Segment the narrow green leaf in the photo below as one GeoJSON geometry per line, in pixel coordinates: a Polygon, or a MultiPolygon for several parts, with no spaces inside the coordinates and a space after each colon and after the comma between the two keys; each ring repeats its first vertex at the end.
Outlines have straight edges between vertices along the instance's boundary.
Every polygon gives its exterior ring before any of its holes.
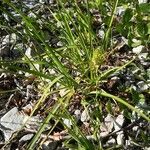
{"type": "Polygon", "coordinates": [[[134,111],[149,122],[150,122],[150,118],[147,116],[142,112],[133,106],[131,105],[121,98],[118,97],[108,93],[103,90],[101,91],[93,91],[89,94],[96,94],[106,97],[113,99],[122,104],[125,105],[125,106],[133,111],[134,111]]]}

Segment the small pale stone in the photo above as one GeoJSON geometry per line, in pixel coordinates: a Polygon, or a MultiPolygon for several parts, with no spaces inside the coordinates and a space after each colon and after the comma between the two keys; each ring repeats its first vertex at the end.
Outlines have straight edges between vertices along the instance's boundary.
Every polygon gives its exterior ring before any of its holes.
{"type": "Polygon", "coordinates": [[[56,71],[54,69],[50,69],[49,71],[51,75],[56,75],[56,71]]]}
{"type": "Polygon", "coordinates": [[[111,144],[115,144],[116,142],[114,138],[111,139],[107,141],[109,142],[106,142],[110,145],[111,144]]]}
{"type": "Polygon", "coordinates": [[[137,131],[139,127],[138,126],[134,126],[132,129],[133,131],[137,131]]]}
{"type": "Polygon", "coordinates": [[[141,52],[144,48],[144,47],[145,46],[142,45],[138,46],[132,49],[132,52],[136,54],[140,54],[141,52]]]}
{"type": "Polygon", "coordinates": [[[124,117],[121,113],[121,115],[118,115],[118,116],[114,122],[114,126],[116,132],[117,131],[121,129],[124,122],[124,117]]]}
{"type": "Polygon", "coordinates": [[[137,83],[137,85],[139,89],[141,92],[146,90],[150,87],[143,81],[141,81],[137,83]]]}
{"type": "Polygon", "coordinates": [[[120,16],[125,12],[125,8],[122,6],[118,7],[116,9],[116,14],[120,16]]]}
{"type": "Polygon", "coordinates": [[[11,37],[10,43],[14,43],[17,39],[17,36],[14,32],[13,34],[12,32],[11,37]]]}
{"type": "Polygon", "coordinates": [[[26,50],[25,54],[28,58],[32,58],[31,53],[31,48],[29,46],[26,50]]]}
{"type": "Polygon", "coordinates": [[[19,142],[23,141],[27,141],[31,139],[32,138],[34,134],[26,134],[28,135],[24,135],[19,141],[19,142]]]}
{"type": "Polygon", "coordinates": [[[75,110],[74,114],[76,115],[74,116],[78,119],[76,120],[80,120],[81,116],[81,112],[78,108],[77,110],[75,110]]]}
{"type": "Polygon", "coordinates": [[[84,110],[81,115],[81,120],[82,122],[86,122],[89,121],[90,117],[87,111],[88,110],[84,110]]]}
{"type": "Polygon", "coordinates": [[[100,127],[101,132],[108,132],[107,126],[103,123],[102,123],[100,127]]]}
{"type": "Polygon", "coordinates": [[[108,114],[106,118],[105,119],[105,124],[107,128],[107,131],[110,132],[112,131],[113,127],[113,123],[114,119],[113,119],[112,115],[108,114]]]}
{"type": "Polygon", "coordinates": [[[67,119],[63,119],[64,124],[69,128],[71,128],[72,124],[71,120],[67,119]]]}
{"type": "Polygon", "coordinates": [[[17,107],[15,107],[13,108],[3,116],[0,120],[0,124],[4,126],[6,128],[11,129],[9,130],[13,130],[15,131],[20,129],[24,122],[26,122],[27,118],[29,117],[27,116],[22,114],[18,112],[18,111],[17,107]]]}
{"type": "Polygon", "coordinates": [[[63,45],[63,44],[60,40],[57,44],[57,46],[62,47],[63,45]]]}
{"type": "Polygon", "coordinates": [[[108,135],[110,133],[106,131],[107,132],[102,132],[100,133],[100,137],[104,137],[108,135]]]}
{"type": "Polygon", "coordinates": [[[120,131],[117,137],[117,143],[118,145],[122,145],[123,143],[123,133],[121,132],[120,131]]]}
{"type": "Polygon", "coordinates": [[[148,53],[140,53],[138,57],[140,60],[145,59],[148,57],[148,53]]]}
{"type": "Polygon", "coordinates": [[[105,33],[104,32],[103,30],[99,30],[97,35],[98,35],[99,38],[104,38],[105,33]]]}
{"type": "Polygon", "coordinates": [[[67,90],[68,89],[63,88],[65,89],[61,89],[59,93],[59,94],[62,98],[65,94],[66,96],[67,90]]]}

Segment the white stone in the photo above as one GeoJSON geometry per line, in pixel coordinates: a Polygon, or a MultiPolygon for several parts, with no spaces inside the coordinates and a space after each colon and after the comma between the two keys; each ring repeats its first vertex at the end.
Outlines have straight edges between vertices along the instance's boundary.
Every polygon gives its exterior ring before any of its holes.
{"type": "Polygon", "coordinates": [[[124,117],[121,113],[121,115],[117,115],[119,116],[115,119],[117,120],[114,120],[114,125],[115,131],[117,131],[121,129],[124,122],[124,117]]]}
{"type": "Polygon", "coordinates": [[[104,137],[108,135],[110,133],[108,132],[101,132],[100,135],[100,137],[104,137]]]}
{"type": "Polygon", "coordinates": [[[140,60],[145,59],[148,57],[148,53],[140,53],[138,57],[140,60]]]}
{"type": "Polygon", "coordinates": [[[117,144],[119,145],[123,145],[123,133],[121,132],[120,131],[117,137],[117,144]]]}
{"type": "Polygon", "coordinates": [[[132,52],[136,54],[140,54],[141,52],[144,48],[144,47],[145,46],[142,45],[138,46],[132,49],[132,52]]]}
{"type": "Polygon", "coordinates": [[[13,34],[12,32],[11,37],[10,43],[12,43],[16,42],[17,38],[17,36],[14,32],[13,34]]]}
{"type": "Polygon", "coordinates": [[[86,122],[90,120],[90,117],[86,109],[82,112],[81,116],[81,120],[82,122],[86,122]]]}
{"type": "Polygon", "coordinates": [[[137,131],[139,127],[138,126],[134,126],[132,129],[132,130],[137,132],[137,131]]]}
{"type": "Polygon", "coordinates": [[[103,30],[99,30],[98,33],[98,37],[100,38],[104,38],[105,32],[103,30]]]}
{"type": "Polygon", "coordinates": [[[105,121],[105,124],[107,128],[107,131],[110,132],[112,131],[114,124],[113,125],[114,120],[111,114],[108,114],[104,121],[105,121]]]}
{"type": "Polygon", "coordinates": [[[68,90],[64,88],[65,89],[61,89],[59,93],[60,96],[62,97],[66,95],[68,91],[68,90]]]}
{"type": "Polygon", "coordinates": [[[63,123],[69,128],[71,128],[72,124],[71,120],[67,119],[63,119],[63,123]]]}
{"type": "Polygon", "coordinates": [[[30,140],[33,136],[35,134],[26,134],[28,135],[24,135],[19,141],[19,142],[26,141],[30,140]]]}
{"type": "Polygon", "coordinates": [[[81,112],[78,108],[77,111],[76,109],[74,113],[75,115],[75,116],[77,119],[78,120],[82,119],[81,118],[81,112]]]}
{"type": "Polygon", "coordinates": [[[143,3],[147,3],[147,0],[138,0],[139,4],[143,3]]]}
{"type": "Polygon", "coordinates": [[[119,6],[121,7],[117,7],[116,10],[116,14],[120,16],[124,13],[125,9],[123,6],[119,6]]]}
{"type": "Polygon", "coordinates": [[[117,141],[113,138],[107,141],[109,142],[106,142],[110,145],[111,144],[115,144],[116,142],[117,141]]]}
{"type": "Polygon", "coordinates": [[[137,83],[137,85],[139,89],[141,92],[146,90],[150,87],[143,81],[141,81],[137,83]]]}
{"type": "Polygon", "coordinates": [[[32,58],[31,52],[32,50],[29,46],[26,50],[25,54],[28,58],[32,58]]]}

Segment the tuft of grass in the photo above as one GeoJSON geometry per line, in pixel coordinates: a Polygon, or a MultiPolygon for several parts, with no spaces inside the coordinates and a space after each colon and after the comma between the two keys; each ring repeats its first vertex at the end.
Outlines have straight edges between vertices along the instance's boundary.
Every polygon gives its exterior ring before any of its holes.
{"type": "MultiPolygon", "coordinates": [[[[135,112],[149,122],[150,120],[147,114],[141,112],[136,108],[134,107],[134,103],[130,104],[125,100],[101,89],[101,85],[106,82],[111,75],[124,69],[128,66],[131,65],[136,58],[134,58],[121,66],[114,67],[103,72],[99,68],[105,64],[107,56],[109,54],[108,50],[110,47],[112,42],[110,36],[113,28],[122,35],[124,34],[123,27],[130,33],[126,36],[130,38],[134,35],[130,29],[128,22],[133,16],[132,10],[126,12],[128,16],[124,16],[125,25],[121,24],[113,27],[113,24],[116,10],[118,5],[124,3],[117,0],[113,2],[100,0],[90,1],[92,0],[81,2],[81,5],[75,0],[68,2],[64,0],[57,0],[57,9],[53,9],[49,6],[43,6],[51,17],[50,19],[46,19],[38,14],[36,14],[33,10],[29,10],[35,14],[36,18],[28,16],[23,11],[21,7],[19,9],[12,1],[4,0],[5,4],[19,15],[19,20],[5,8],[0,7],[0,10],[21,26],[21,30],[11,27],[6,21],[0,26],[10,34],[15,33],[20,40],[26,47],[30,47],[33,54],[31,57],[27,56],[22,49],[18,47],[18,51],[21,53],[21,57],[16,60],[1,60],[0,65],[4,70],[13,74],[21,72],[23,77],[26,72],[35,76],[36,76],[42,84],[48,86],[44,86],[44,90],[38,89],[39,91],[43,93],[41,97],[37,102],[31,114],[31,117],[35,112],[43,103],[47,97],[56,92],[60,92],[63,88],[67,91],[62,98],[59,94],[55,105],[47,112],[47,116],[39,127],[38,131],[28,145],[26,149],[36,149],[41,135],[52,119],[56,120],[56,124],[51,129],[49,133],[51,133],[58,122],[61,122],[64,128],[68,130],[69,138],[64,142],[67,147],[72,147],[72,149],[103,149],[103,142],[98,138],[100,124],[102,123],[104,116],[107,112],[103,112],[102,103],[106,103],[106,110],[110,112],[111,106],[111,102],[108,100],[112,99],[115,102],[121,103],[133,112],[135,112]],[[77,121],[69,112],[68,109],[70,102],[73,101],[76,94],[79,94],[81,98],[81,104],[87,111],[90,106],[94,106],[93,113],[89,112],[90,116],[90,120],[95,130],[91,133],[98,144],[96,144],[87,138],[78,126],[77,121]],[[101,39],[98,38],[93,28],[93,21],[91,11],[96,8],[102,16],[102,23],[106,24],[104,37],[101,39]],[[45,30],[52,31],[54,32],[61,43],[61,47],[55,46],[46,41],[48,41],[45,30]],[[63,123],[63,117],[69,119],[73,126],[70,128],[63,123]],[[68,143],[73,139],[78,144],[72,144],[68,143]],[[107,101],[102,102],[101,96],[107,101]],[[55,74],[51,74],[52,68],[55,72],[55,74]],[[65,6],[69,3],[70,7],[65,6]],[[56,86],[57,83],[60,86],[56,86]]],[[[148,43],[148,37],[138,31],[141,36],[140,38],[144,37],[143,43],[148,43]]],[[[140,16],[140,11],[136,13],[140,16]]]]}

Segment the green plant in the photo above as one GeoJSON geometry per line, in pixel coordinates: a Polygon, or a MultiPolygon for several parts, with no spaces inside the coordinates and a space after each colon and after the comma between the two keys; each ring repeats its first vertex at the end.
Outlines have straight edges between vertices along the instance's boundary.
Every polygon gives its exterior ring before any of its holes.
{"type": "Polygon", "coordinates": [[[31,48],[32,54],[29,56],[25,54],[23,48],[16,47],[21,54],[21,56],[15,60],[6,60],[2,59],[0,62],[1,67],[6,71],[10,73],[19,75],[19,71],[21,71],[21,76],[24,77],[26,73],[32,74],[38,78],[37,85],[39,82],[43,85],[48,85],[43,91],[40,87],[38,92],[42,92],[43,94],[35,106],[30,116],[34,114],[36,109],[38,109],[51,94],[56,92],[58,93],[63,89],[67,91],[63,96],[58,95],[56,103],[48,112],[47,116],[44,120],[37,133],[28,145],[28,149],[34,149],[41,135],[52,119],[56,120],[56,124],[50,129],[50,134],[59,121],[68,131],[70,138],[63,143],[69,146],[78,149],[103,149],[103,144],[101,140],[98,136],[99,132],[99,126],[102,122],[106,112],[113,113],[112,106],[124,105],[126,109],[136,113],[147,121],[149,122],[150,119],[146,113],[138,110],[134,105],[136,105],[135,99],[138,97],[136,93],[132,93],[133,100],[130,105],[125,99],[103,90],[102,85],[110,78],[112,74],[118,73],[127,67],[131,65],[136,58],[134,58],[121,66],[116,66],[110,69],[103,71],[100,68],[108,61],[106,56],[112,53],[107,50],[112,48],[112,32],[119,34],[125,37],[129,40],[129,46],[133,46],[133,37],[137,37],[141,42],[144,45],[148,47],[149,41],[149,19],[148,15],[149,9],[149,4],[143,4],[139,5],[135,2],[131,3],[131,8],[126,8],[123,16],[119,24],[115,23],[115,13],[118,5],[123,5],[124,3],[117,0],[115,2],[109,1],[108,2],[100,0],[80,2],[73,0],[69,2],[62,0],[57,1],[57,8],[53,9],[49,6],[43,6],[44,11],[46,11],[50,18],[45,18],[33,10],[27,10],[30,12],[34,13],[35,17],[27,16],[23,9],[24,5],[18,7],[12,2],[4,0],[4,3],[7,7],[0,7],[0,10],[16,23],[22,28],[12,27],[6,19],[0,26],[10,34],[15,33],[18,39],[14,45],[20,40],[25,46],[31,48]],[[92,132],[92,136],[98,144],[98,146],[84,135],[80,128],[77,124],[77,120],[68,112],[69,103],[73,100],[77,93],[81,99],[81,104],[86,109],[92,105],[95,109],[93,113],[89,112],[91,118],[90,122],[95,130],[92,132]],[[105,36],[101,39],[98,38],[93,28],[93,16],[92,12],[95,8],[102,17],[102,22],[104,25],[105,36]],[[53,46],[53,44],[48,41],[50,37],[50,34],[59,41],[61,46],[53,46]],[[70,120],[72,124],[72,128],[67,127],[61,118],[66,118],[70,120]],[[19,18],[15,17],[11,12],[9,12],[7,6],[20,16],[19,18]],[[76,141],[72,144],[68,143],[73,139],[76,141]],[[55,73],[51,73],[52,69],[55,73]],[[59,86],[56,86],[57,82],[59,86]],[[113,99],[112,103],[110,99],[113,99]]]}

